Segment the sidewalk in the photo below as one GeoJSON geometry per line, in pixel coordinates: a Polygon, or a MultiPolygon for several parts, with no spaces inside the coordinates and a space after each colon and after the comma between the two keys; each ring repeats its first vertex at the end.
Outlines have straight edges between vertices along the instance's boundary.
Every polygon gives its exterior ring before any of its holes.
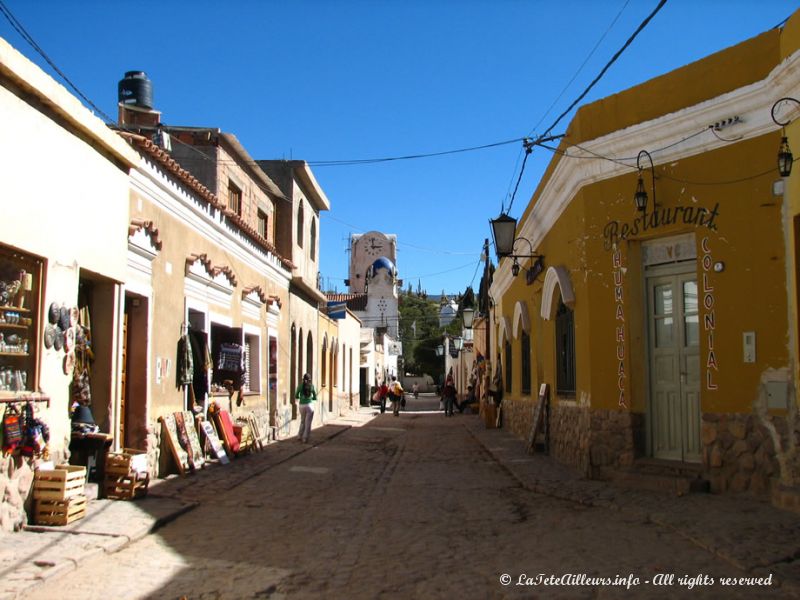
{"type": "Polygon", "coordinates": [[[310,444],[302,444],[291,438],[267,444],[262,451],[240,456],[228,465],[212,464],[198,472],[184,477],[173,476],[151,482],[147,497],[132,501],[120,501],[100,499],[89,502],[85,518],[62,527],[28,526],[25,531],[0,535],[0,600],[10,600],[23,597],[25,592],[43,581],[71,571],[88,558],[100,553],[112,553],[145,536],[204,502],[211,501],[221,492],[234,488],[254,476],[344,432],[352,427],[360,426],[374,418],[374,410],[364,407],[312,430],[310,444]]]}
{"type": "Polygon", "coordinates": [[[570,469],[541,454],[527,455],[525,442],[501,429],[487,429],[479,418],[464,417],[463,423],[466,429],[502,467],[510,473],[522,486],[530,491],[594,507],[601,507],[624,512],[639,520],[656,524],[670,530],[754,576],[770,575],[788,592],[800,597],[800,516],[774,507],[767,501],[744,495],[692,494],[680,497],[662,493],[618,487],[605,482],[586,480],[570,469]]]}

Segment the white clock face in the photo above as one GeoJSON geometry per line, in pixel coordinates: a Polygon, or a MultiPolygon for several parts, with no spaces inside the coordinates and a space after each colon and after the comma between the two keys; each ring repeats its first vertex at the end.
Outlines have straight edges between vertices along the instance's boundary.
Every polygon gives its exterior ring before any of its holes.
{"type": "Polygon", "coordinates": [[[383,255],[383,242],[373,236],[371,236],[364,240],[364,249],[365,253],[371,256],[378,256],[383,255]]]}

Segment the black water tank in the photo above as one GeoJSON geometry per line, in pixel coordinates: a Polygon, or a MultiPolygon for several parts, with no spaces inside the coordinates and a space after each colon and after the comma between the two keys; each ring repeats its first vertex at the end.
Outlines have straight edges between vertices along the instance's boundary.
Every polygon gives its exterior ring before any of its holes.
{"type": "Polygon", "coordinates": [[[127,71],[123,79],[118,82],[118,99],[120,103],[148,109],[153,109],[153,102],[152,83],[147,77],[145,72],[141,71],[127,71]]]}

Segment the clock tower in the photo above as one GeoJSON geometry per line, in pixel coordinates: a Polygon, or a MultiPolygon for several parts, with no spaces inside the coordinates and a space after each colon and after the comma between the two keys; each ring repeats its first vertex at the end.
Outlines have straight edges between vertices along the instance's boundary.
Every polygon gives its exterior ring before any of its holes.
{"type": "Polygon", "coordinates": [[[352,234],[350,240],[349,293],[365,293],[368,272],[373,263],[380,258],[387,258],[392,264],[396,264],[396,236],[386,234],[376,231],[372,231],[362,234],[352,234]]]}

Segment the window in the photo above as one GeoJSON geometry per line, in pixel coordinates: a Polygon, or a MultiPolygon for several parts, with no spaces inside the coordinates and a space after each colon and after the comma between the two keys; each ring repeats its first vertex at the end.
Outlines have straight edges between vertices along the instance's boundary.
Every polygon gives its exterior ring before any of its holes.
{"type": "Polygon", "coordinates": [[[513,367],[512,362],[512,347],[510,341],[506,340],[504,344],[505,364],[505,392],[510,393],[512,390],[512,371],[513,367]]]}
{"type": "Polygon", "coordinates": [[[304,217],[304,213],[302,200],[298,207],[297,218],[297,233],[296,231],[297,243],[301,249],[303,247],[304,217]]]}
{"type": "Polygon", "coordinates": [[[228,208],[236,214],[241,216],[242,196],[242,192],[240,188],[229,179],[228,184],[228,208]]]}
{"type": "Polygon", "coordinates": [[[272,411],[277,405],[278,371],[278,342],[275,336],[269,335],[269,372],[268,376],[269,382],[269,392],[270,406],[272,411]]]}
{"type": "Polygon", "coordinates": [[[246,333],[244,337],[244,362],[245,370],[242,383],[243,392],[258,393],[261,391],[260,384],[260,340],[258,335],[246,333]]]}
{"type": "Polygon", "coordinates": [[[556,389],[558,394],[569,395],[575,395],[576,390],[575,379],[575,354],[574,331],[574,313],[560,300],[555,319],[556,333],[556,389]]]}
{"type": "Polygon", "coordinates": [[[268,216],[266,213],[259,209],[257,213],[257,230],[259,235],[263,238],[268,239],[268,216]]]}
{"type": "MultiPolygon", "coordinates": [[[[41,260],[4,246],[0,246],[0,399],[12,398],[19,392],[39,390],[37,367],[37,354],[39,350],[38,319],[40,312],[41,271],[43,264],[41,260]]],[[[44,344],[46,348],[51,347],[57,331],[54,327],[48,326],[44,332],[44,344]]]]}
{"type": "Polygon", "coordinates": [[[213,363],[211,393],[227,393],[227,386],[237,387],[242,382],[247,366],[245,360],[245,348],[242,344],[242,329],[231,327],[218,323],[212,322],[210,329],[210,346],[213,363]]]}
{"type": "Polygon", "coordinates": [[[524,394],[529,394],[531,390],[531,372],[530,349],[530,338],[528,334],[523,331],[521,337],[521,350],[522,354],[521,359],[521,375],[522,379],[521,384],[521,392],[524,394]]]}
{"type": "Polygon", "coordinates": [[[327,374],[327,349],[328,341],[326,337],[323,341],[322,351],[321,352],[320,365],[321,379],[320,383],[321,387],[326,386],[327,374]]]}
{"type": "Polygon", "coordinates": [[[312,261],[316,260],[316,219],[312,218],[310,232],[310,237],[309,254],[312,261]]]}

